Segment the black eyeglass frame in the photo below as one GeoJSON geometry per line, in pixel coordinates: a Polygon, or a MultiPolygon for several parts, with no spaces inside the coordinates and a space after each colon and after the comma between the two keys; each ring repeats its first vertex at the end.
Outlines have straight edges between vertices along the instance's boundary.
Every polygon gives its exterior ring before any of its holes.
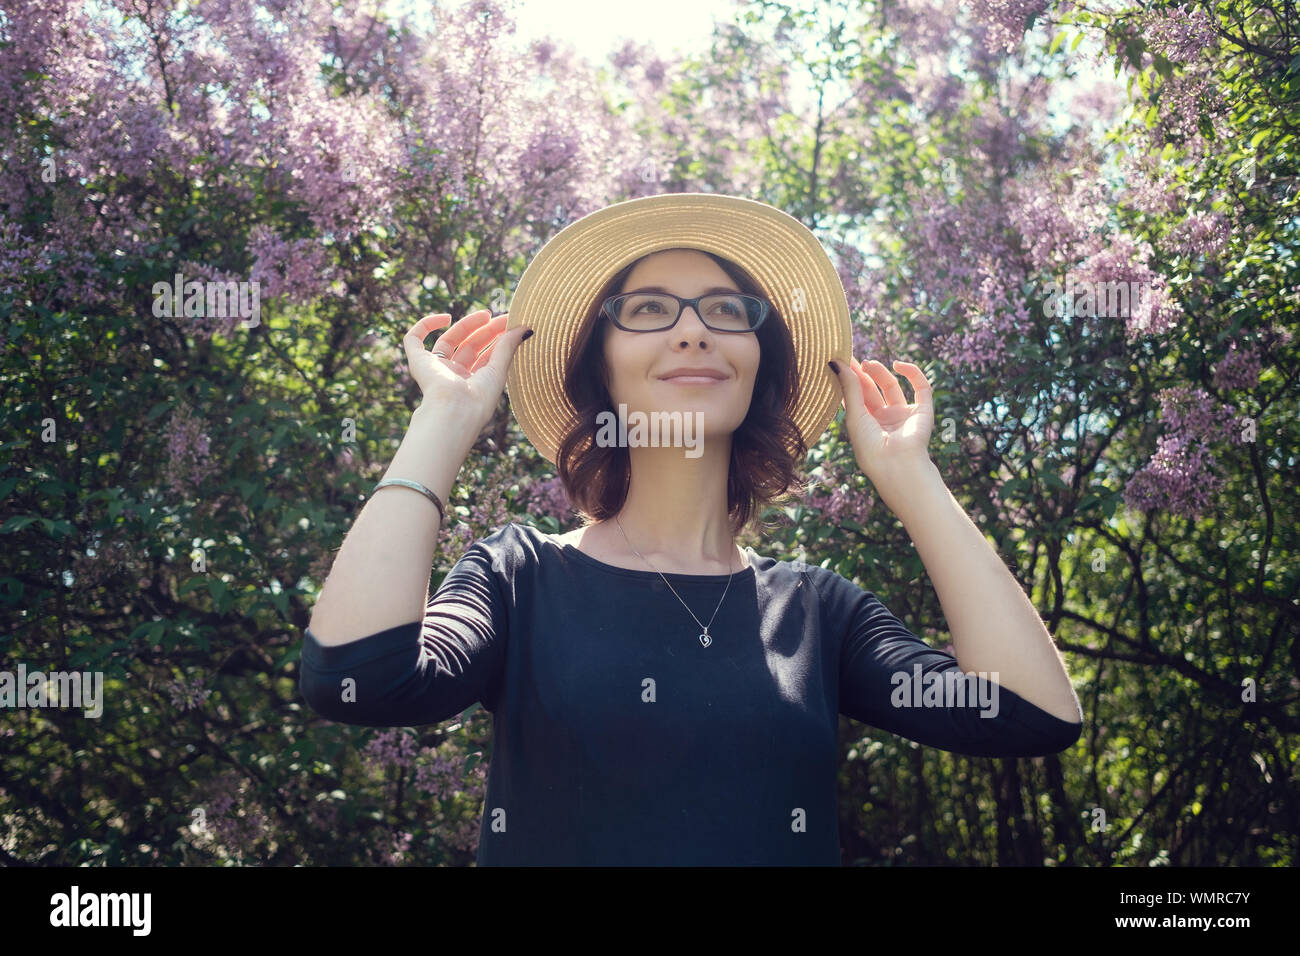
{"type": "Polygon", "coordinates": [[[664,292],[632,292],[617,294],[606,299],[600,310],[619,329],[635,333],[647,333],[671,330],[681,319],[687,306],[693,307],[703,324],[712,331],[729,334],[755,334],[772,312],[772,303],[762,297],[740,292],[730,293],[715,292],[688,299],[664,292]],[[614,302],[633,295],[647,295],[664,296],[677,300],[679,312],[672,322],[660,328],[650,329],[630,329],[622,325],[615,316],[614,302]],[[757,321],[752,327],[742,330],[714,328],[700,311],[699,304],[704,298],[711,298],[716,296],[737,296],[758,301],[761,306],[761,312],[757,321]]]}

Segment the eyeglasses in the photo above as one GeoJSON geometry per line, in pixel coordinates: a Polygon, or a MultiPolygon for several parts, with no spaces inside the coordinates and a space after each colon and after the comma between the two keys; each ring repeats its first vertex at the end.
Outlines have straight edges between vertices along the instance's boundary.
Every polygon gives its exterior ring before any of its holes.
{"type": "Polygon", "coordinates": [[[770,313],[771,303],[759,297],[740,293],[713,294],[687,299],[666,293],[630,293],[611,297],[604,302],[601,310],[618,328],[631,332],[651,332],[667,330],[675,326],[686,306],[692,306],[706,327],[718,332],[743,333],[756,331],[770,313]]]}

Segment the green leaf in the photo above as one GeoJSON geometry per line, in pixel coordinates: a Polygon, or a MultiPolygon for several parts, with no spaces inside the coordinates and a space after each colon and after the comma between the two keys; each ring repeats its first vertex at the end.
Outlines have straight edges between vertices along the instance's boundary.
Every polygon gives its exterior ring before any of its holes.
{"type": "Polygon", "coordinates": [[[229,608],[232,600],[232,594],[227,584],[218,577],[213,576],[206,579],[209,592],[213,600],[215,609],[218,614],[225,614],[229,608]]]}
{"type": "Polygon", "coordinates": [[[0,578],[0,601],[6,604],[16,604],[22,597],[24,586],[20,580],[12,577],[0,578]]]}
{"type": "Polygon", "coordinates": [[[36,521],[41,519],[35,515],[11,516],[0,529],[0,534],[15,532],[21,530],[36,521]]]}
{"type": "Polygon", "coordinates": [[[197,575],[186,581],[177,588],[177,596],[181,597],[198,588],[205,586],[207,582],[207,578],[202,575],[197,575]]]}
{"type": "Polygon", "coordinates": [[[1022,488],[1028,483],[1028,479],[1021,477],[1016,477],[1007,481],[998,489],[998,497],[1005,499],[1022,488]]]}
{"type": "Polygon", "coordinates": [[[150,621],[138,625],[129,635],[128,640],[133,641],[143,638],[150,644],[157,644],[166,626],[166,621],[150,621]]]}
{"type": "Polygon", "coordinates": [[[300,659],[302,643],[297,643],[278,659],[274,666],[274,670],[279,670],[284,668],[290,664],[296,662],[300,659]]]}

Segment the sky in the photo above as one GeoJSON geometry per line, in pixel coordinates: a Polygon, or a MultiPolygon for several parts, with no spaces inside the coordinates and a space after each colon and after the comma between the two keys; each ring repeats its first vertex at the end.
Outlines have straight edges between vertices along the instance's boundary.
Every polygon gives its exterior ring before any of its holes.
{"type": "Polygon", "coordinates": [[[730,22],[736,5],[733,0],[651,0],[647,2],[617,3],[610,0],[518,0],[514,9],[518,39],[546,36],[571,43],[594,62],[601,62],[628,38],[647,43],[664,53],[680,47],[686,52],[708,47],[714,19],[730,22]]]}
{"type": "MultiPolygon", "coordinates": [[[[679,48],[686,53],[709,48],[714,19],[731,22],[737,0],[652,0],[630,3],[618,3],[613,0],[512,0],[506,0],[506,9],[517,25],[512,41],[522,47],[530,40],[546,37],[555,42],[568,42],[595,64],[601,64],[628,39],[648,44],[665,54],[679,48]]],[[[420,23],[431,5],[427,0],[389,0],[384,5],[389,11],[407,13],[420,23]]],[[[437,6],[459,9],[467,0],[444,0],[437,6]]]]}
{"type": "MultiPolygon", "coordinates": [[[[595,66],[607,65],[609,55],[621,48],[627,38],[650,46],[667,60],[675,49],[683,53],[706,51],[711,47],[714,22],[734,23],[735,12],[750,5],[744,0],[640,0],[628,4],[612,0],[503,0],[503,5],[517,26],[508,44],[524,49],[532,40],[545,38],[557,43],[569,43],[595,66]]],[[[459,9],[470,0],[380,0],[389,13],[407,15],[417,24],[430,25],[429,8],[459,9]]],[[[799,110],[813,109],[815,94],[795,81],[790,91],[792,103],[799,110]]]]}
{"type": "MultiPolygon", "coordinates": [[[[524,49],[531,40],[547,38],[554,42],[569,43],[598,67],[629,38],[651,46],[667,58],[676,48],[685,54],[709,49],[714,22],[733,22],[736,10],[750,5],[743,0],[642,0],[626,4],[612,0],[504,0],[505,8],[517,26],[510,43],[524,49]]],[[[409,15],[418,23],[431,24],[428,15],[431,7],[460,8],[470,0],[380,0],[389,11],[409,15]]],[[[1053,90],[1053,106],[1059,109],[1082,86],[1096,82],[1115,83],[1109,70],[1096,72],[1081,68],[1078,80],[1057,83],[1053,90]]],[[[795,80],[790,91],[795,110],[813,109],[816,94],[795,80]]],[[[1060,122],[1069,123],[1063,115],[1060,122]]]]}

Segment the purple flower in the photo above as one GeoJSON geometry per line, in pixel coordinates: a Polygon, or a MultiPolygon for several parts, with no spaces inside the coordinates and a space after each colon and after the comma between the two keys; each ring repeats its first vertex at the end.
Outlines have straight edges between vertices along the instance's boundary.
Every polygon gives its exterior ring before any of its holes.
{"type": "Polygon", "coordinates": [[[209,782],[202,807],[204,827],[225,853],[241,861],[259,855],[271,821],[262,806],[253,795],[248,780],[236,770],[226,769],[209,782]]]}
{"type": "Polygon", "coordinates": [[[180,496],[195,491],[200,484],[217,471],[216,463],[209,460],[210,436],[203,430],[201,421],[193,417],[189,408],[183,404],[174,411],[164,431],[167,459],[164,468],[164,481],[171,491],[180,496]]]}
{"type": "Polygon", "coordinates": [[[1212,505],[1216,494],[1223,486],[1223,479],[1214,471],[1215,459],[1209,447],[1211,443],[1222,442],[1242,443],[1242,438],[1235,410],[1214,400],[1202,389],[1190,385],[1162,389],[1158,396],[1161,418],[1169,432],[1158,440],[1156,454],[1126,483],[1123,499],[1131,506],[1143,511],[1160,508],[1191,518],[1204,514],[1212,505]]]}
{"type": "Polygon", "coordinates": [[[1203,255],[1208,261],[1218,257],[1227,244],[1231,236],[1231,227],[1226,217],[1217,211],[1208,213],[1194,213],[1173,229],[1168,238],[1171,247],[1182,255],[1193,258],[1203,255]]]}
{"type": "Polygon", "coordinates": [[[573,516],[572,505],[560,479],[556,476],[523,486],[523,494],[526,507],[531,514],[554,517],[563,524],[571,520],[573,516]]]}
{"type": "Polygon", "coordinates": [[[1009,53],[1013,51],[1023,37],[1029,17],[1039,15],[1047,5],[1046,0],[970,0],[970,13],[973,20],[985,29],[989,50],[1002,50],[1009,53]]]}
{"type": "Polygon", "coordinates": [[[1215,385],[1225,389],[1250,388],[1257,386],[1261,369],[1261,358],[1257,348],[1252,346],[1240,350],[1237,341],[1233,341],[1223,359],[1213,367],[1215,385]]]}
{"type": "Polygon", "coordinates": [[[200,708],[211,695],[212,691],[205,688],[205,678],[201,675],[188,682],[185,678],[170,682],[165,688],[168,692],[172,705],[182,712],[200,708]]]}
{"type": "Polygon", "coordinates": [[[382,730],[375,735],[362,751],[363,762],[371,769],[381,769],[391,766],[409,766],[414,759],[418,749],[416,738],[405,728],[391,728],[382,730]]]}
{"type": "Polygon", "coordinates": [[[1149,48],[1171,60],[1183,62],[1196,58],[1217,42],[1217,32],[1215,23],[1203,9],[1171,6],[1148,16],[1142,28],[1142,34],[1149,48]]]}

